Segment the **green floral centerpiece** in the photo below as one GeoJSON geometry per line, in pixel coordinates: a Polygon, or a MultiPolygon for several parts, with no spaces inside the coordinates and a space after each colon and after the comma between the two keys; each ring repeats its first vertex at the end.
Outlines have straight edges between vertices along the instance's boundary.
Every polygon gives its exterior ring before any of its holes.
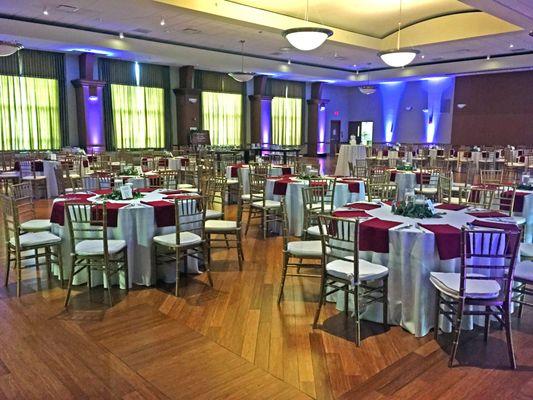
{"type": "MultiPolygon", "coordinates": [[[[111,193],[107,194],[99,195],[99,199],[106,200],[124,200],[122,197],[120,190],[113,190],[111,193]]],[[[143,197],[143,194],[139,192],[133,192],[133,199],[139,199],[143,197]]]]}
{"type": "Polygon", "coordinates": [[[123,175],[130,176],[136,176],[140,175],[140,174],[137,168],[133,166],[125,166],[122,170],[121,174],[123,175]]]}
{"type": "Polygon", "coordinates": [[[298,179],[304,180],[308,180],[312,179],[319,178],[319,176],[315,174],[312,174],[302,173],[298,175],[298,179]]]}
{"type": "Polygon", "coordinates": [[[433,208],[427,203],[420,203],[410,202],[400,201],[402,202],[393,203],[392,210],[393,214],[402,216],[406,217],[423,219],[426,218],[441,218],[443,213],[436,213],[433,208]]]}
{"type": "Polygon", "coordinates": [[[524,190],[533,191],[533,184],[521,184],[517,186],[517,189],[522,190],[524,190]]]}
{"type": "Polygon", "coordinates": [[[413,171],[414,169],[413,165],[409,164],[405,164],[397,167],[397,170],[400,171],[413,171]]]}

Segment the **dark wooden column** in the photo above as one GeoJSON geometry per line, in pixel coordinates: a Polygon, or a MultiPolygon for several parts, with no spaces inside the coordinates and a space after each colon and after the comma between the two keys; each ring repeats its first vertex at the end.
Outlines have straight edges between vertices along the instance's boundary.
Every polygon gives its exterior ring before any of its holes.
{"type": "Polygon", "coordinates": [[[179,69],[179,87],[173,90],[176,97],[177,119],[177,145],[184,146],[189,144],[189,136],[190,130],[200,129],[200,99],[201,91],[193,87],[194,73],[194,66],[184,66],[179,69]]]}
{"type": "Polygon", "coordinates": [[[325,107],[329,100],[322,99],[323,82],[313,82],[311,88],[311,98],[307,100],[308,111],[307,115],[308,119],[307,155],[314,156],[327,153],[326,118],[325,107]]]}
{"type": "Polygon", "coordinates": [[[271,144],[272,135],[271,122],[271,105],[272,97],[266,96],[266,88],[267,76],[262,75],[254,76],[254,93],[249,96],[250,103],[251,143],[271,144]]]}

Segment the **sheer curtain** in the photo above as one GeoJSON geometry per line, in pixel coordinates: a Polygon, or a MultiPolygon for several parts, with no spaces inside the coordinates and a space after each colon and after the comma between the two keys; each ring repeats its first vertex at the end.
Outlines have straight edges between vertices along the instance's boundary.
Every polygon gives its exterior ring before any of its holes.
{"type": "Polygon", "coordinates": [[[287,145],[301,145],[302,114],[302,99],[298,98],[282,97],[274,97],[272,100],[272,139],[274,144],[287,145]]]}
{"type": "Polygon", "coordinates": [[[61,127],[59,97],[59,85],[57,79],[50,79],[0,75],[0,150],[26,150],[59,149],[61,145],[61,127]]]}
{"type": "Polygon", "coordinates": [[[111,84],[111,100],[115,136],[114,141],[116,148],[163,148],[165,145],[165,122],[164,89],[158,88],[111,84]]]}
{"type": "Polygon", "coordinates": [[[202,117],[203,129],[210,131],[211,144],[216,145],[241,145],[242,111],[242,95],[227,93],[202,91],[202,117]]]}

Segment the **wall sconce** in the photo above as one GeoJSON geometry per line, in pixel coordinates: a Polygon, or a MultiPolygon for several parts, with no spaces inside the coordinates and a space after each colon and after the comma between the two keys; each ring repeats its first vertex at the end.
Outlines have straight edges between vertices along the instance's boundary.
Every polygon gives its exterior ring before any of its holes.
{"type": "Polygon", "coordinates": [[[189,99],[188,97],[188,100],[190,103],[195,104],[197,103],[198,99],[194,97],[190,97],[189,99]]]}
{"type": "Polygon", "coordinates": [[[321,111],[325,111],[326,107],[325,107],[324,103],[321,103],[319,107],[320,112],[321,111]]]}
{"type": "Polygon", "coordinates": [[[98,100],[98,90],[97,86],[89,86],[89,95],[88,99],[93,102],[98,100]]]}
{"type": "Polygon", "coordinates": [[[428,108],[423,108],[425,109],[422,109],[423,114],[424,113],[428,113],[429,112],[428,108]]]}
{"type": "Polygon", "coordinates": [[[405,107],[405,110],[408,111],[412,111],[413,109],[413,107],[412,106],[409,106],[405,107]]]}
{"type": "Polygon", "coordinates": [[[457,106],[457,108],[462,109],[466,107],[466,104],[462,103],[458,103],[457,106]]]}

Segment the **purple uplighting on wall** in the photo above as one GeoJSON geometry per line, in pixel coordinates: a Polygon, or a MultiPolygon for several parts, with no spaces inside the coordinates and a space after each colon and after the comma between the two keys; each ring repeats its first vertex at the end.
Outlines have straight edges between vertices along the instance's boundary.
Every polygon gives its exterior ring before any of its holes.
{"type": "Polygon", "coordinates": [[[327,153],[326,144],[326,119],[327,121],[326,114],[326,108],[323,104],[319,106],[318,115],[318,137],[317,150],[317,154],[323,154],[327,153]]]}
{"type": "Polygon", "coordinates": [[[261,144],[264,146],[268,146],[271,142],[270,138],[271,138],[271,100],[262,100],[261,115],[261,144]]]}
{"type": "Polygon", "coordinates": [[[86,130],[87,134],[86,141],[86,145],[88,152],[92,152],[94,150],[105,148],[105,142],[103,118],[102,91],[102,87],[96,87],[97,92],[96,96],[91,96],[90,94],[89,86],[84,86],[83,91],[85,103],[85,108],[86,130]]]}
{"type": "Polygon", "coordinates": [[[450,77],[436,77],[425,79],[427,94],[427,113],[425,113],[425,123],[426,127],[425,138],[427,143],[432,143],[439,142],[438,137],[437,139],[439,125],[441,114],[442,103],[445,98],[451,98],[451,93],[447,93],[453,88],[454,78],[450,77]]]}

